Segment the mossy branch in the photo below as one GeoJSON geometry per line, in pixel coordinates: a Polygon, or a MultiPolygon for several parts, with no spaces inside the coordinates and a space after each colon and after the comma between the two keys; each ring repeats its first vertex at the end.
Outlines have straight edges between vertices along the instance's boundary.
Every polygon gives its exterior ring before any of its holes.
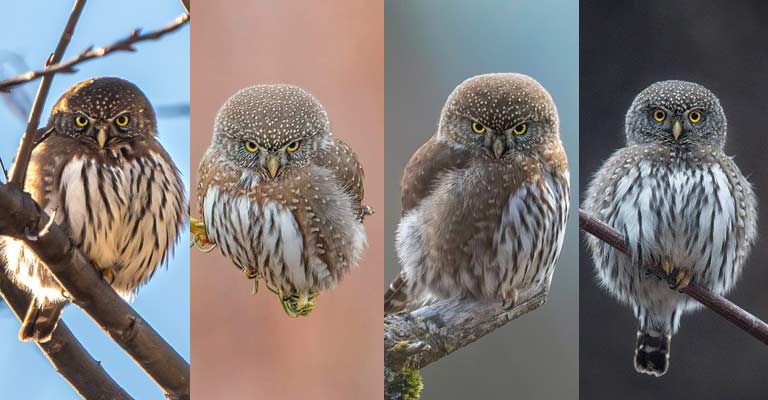
{"type": "Polygon", "coordinates": [[[386,316],[384,322],[385,384],[385,400],[410,400],[417,399],[423,385],[418,371],[428,365],[472,343],[515,319],[540,307],[547,301],[547,286],[543,285],[519,294],[518,303],[511,308],[504,308],[501,302],[495,303],[474,302],[457,298],[441,301],[410,312],[402,312],[386,316]]]}

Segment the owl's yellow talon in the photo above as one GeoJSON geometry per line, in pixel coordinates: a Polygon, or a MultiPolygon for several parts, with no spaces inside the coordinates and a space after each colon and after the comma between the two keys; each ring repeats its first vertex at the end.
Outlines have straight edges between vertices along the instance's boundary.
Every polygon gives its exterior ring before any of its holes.
{"type": "Polygon", "coordinates": [[[293,318],[301,316],[308,316],[316,306],[316,300],[319,294],[313,291],[312,293],[292,294],[285,294],[280,296],[282,306],[287,315],[293,318]]]}
{"type": "Polygon", "coordinates": [[[196,247],[201,251],[207,253],[212,251],[217,245],[208,239],[207,235],[206,228],[203,222],[194,218],[190,218],[190,230],[192,238],[190,247],[196,247]]]}
{"type": "Polygon", "coordinates": [[[687,269],[675,268],[670,261],[664,260],[661,265],[662,269],[666,275],[666,280],[670,288],[676,290],[681,291],[689,285],[693,276],[691,271],[687,269]]]}
{"type": "Polygon", "coordinates": [[[103,268],[105,269],[100,269],[101,275],[104,280],[110,285],[114,282],[115,278],[114,270],[111,268],[103,268]]]}
{"type": "Polygon", "coordinates": [[[673,268],[672,263],[668,260],[664,260],[661,265],[662,268],[664,272],[668,275],[670,275],[672,272],[673,268]]]}
{"type": "Polygon", "coordinates": [[[692,279],[692,275],[690,271],[684,271],[680,270],[677,274],[675,278],[675,284],[674,289],[681,291],[687,287],[690,283],[692,279]]]}

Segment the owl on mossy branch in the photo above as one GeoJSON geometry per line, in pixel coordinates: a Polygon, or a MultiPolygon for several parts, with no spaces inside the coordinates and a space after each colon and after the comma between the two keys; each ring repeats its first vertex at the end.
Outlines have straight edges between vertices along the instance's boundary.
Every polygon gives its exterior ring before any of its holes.
{"type": "Polygon", "coordinates": [[[226,101],[216,117],[212,141],[199,166],[198,199],[202,220],[192,220],[192,245],[208,251],[215,246],[241,270],[248,279],[254,279],[254,293],[260,280],[279,297],[285,311],[291,317],[306,316],[314,309],[319,292],[335,287],[346,273],[359,263],[366,241],[363,219],[374,211],[363,204],[363,170],[355,154],[348,145],[332,135],[326,111],[316,98],[301,88],[284,84],[247,86],[226,101]]]}

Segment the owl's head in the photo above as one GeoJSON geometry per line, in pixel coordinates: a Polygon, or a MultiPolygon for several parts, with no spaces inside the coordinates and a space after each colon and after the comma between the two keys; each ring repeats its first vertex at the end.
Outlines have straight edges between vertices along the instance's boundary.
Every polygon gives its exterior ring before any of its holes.
{"type": "Polygon", "coordinates": [[[559,126],[557,110],[549,93],[535,80],[523,74],[505,73],[478,75],[468,79],[455,88],[443,108],[438,130],[438,139],[446,141],[451,145],[473,151],[498,160],[510,160],[516,152],[526,153],[535,152],[542,146],[554,140],[559,141],[559,126]]]}
{"type": "Polygon", "coordinates": [[[689,148],[694,144],[707,144],[723,148],[725,141],[727,124],[725,115],[717,97],[711,91],[698,84],[684,81],[671,80],[654,83],[638,94],[626,115],[625,132],[628,144],[657,143],[674,148],[689,148]]]}
{"type": "Polygon", "coordinates": [[[266,84],[248,87],[239,91],[227,100],[218,113],[215,120],[213,145],[229,160],[242,167],[258,171],[262,176],[275,179],[291,169],[302,167],[308,164],[330,133],[327,114],[323,106],[308,92],[298,87],[285,84],[266,84]]]}
{"type": "Polygon", "coordinates": [[[111,77],[102,77],[85,80],[69,88],[54,105],[49,121],[48,128],[52,130],[51,134],[71,138],[87,146],[97,150],[110,149],[138,138],[154,137],[157,133],[155,112],[147,97],[136,85],[123,79],[111,77]]]}

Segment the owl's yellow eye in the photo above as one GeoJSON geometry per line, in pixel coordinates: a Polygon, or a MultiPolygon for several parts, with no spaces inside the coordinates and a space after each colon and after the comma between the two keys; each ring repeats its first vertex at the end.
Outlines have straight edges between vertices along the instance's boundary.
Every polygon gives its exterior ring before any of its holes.
{"type": "Polygon", "coordinates": [[[664,121],[666,117],[666,113],[664,110],[656,108],[658,109],[654,110],[653,115],[654,120],[658,122],[662,122],[664,121]]]}
{"type": "Polygon", "coordinates": [[[76,125],[76,126],[81,128],[86,127],[89,123],[89,122],[88,118],[82,115],[77,115],[74,121],[76,125]]]}
{"type": "Polygon", "coordinates": [[[688,116],[689,120],[694,124],[696,124],[700,122],[701,120],[701,113],[698,111],[691,111],[688,116]]]}
{"type": "Polygon", "coordinates": [[[487,132],[487,128],[482,124],[478,122],[474,121],[473,121],[471,125],[471,127],[474,133],[480,134],[484,134],[487,132]]]}
{"type": "Polygon", "coordinates": [[[291,142],[287,147],[286,145],[286,151],[290,153],[292,153],[298,150],[300,146],[300,142],[298,141],[293,141],[295,142],[291,142]]]}
{"type": "Polygon", "coordinates": [[[513,132],[514,134],[519,136],[525,134],[527,131],[527,125],[526,123],[522,123],[517,125],[513,128],[513,132]]]}
{"type": "Polygon", "coordinates": [[[258,145],[254,142],[250,141],[246,141],[244,144],[245,150],[251,153],[254,153],[258,151],[258,145]]]}
{"type": "Polygon", "coordinates": [[[119,115],[115,120],[116,125],[120,127],[124,127],[128,125],[129,121],[129,117],[126,115],[119,115]]]}

